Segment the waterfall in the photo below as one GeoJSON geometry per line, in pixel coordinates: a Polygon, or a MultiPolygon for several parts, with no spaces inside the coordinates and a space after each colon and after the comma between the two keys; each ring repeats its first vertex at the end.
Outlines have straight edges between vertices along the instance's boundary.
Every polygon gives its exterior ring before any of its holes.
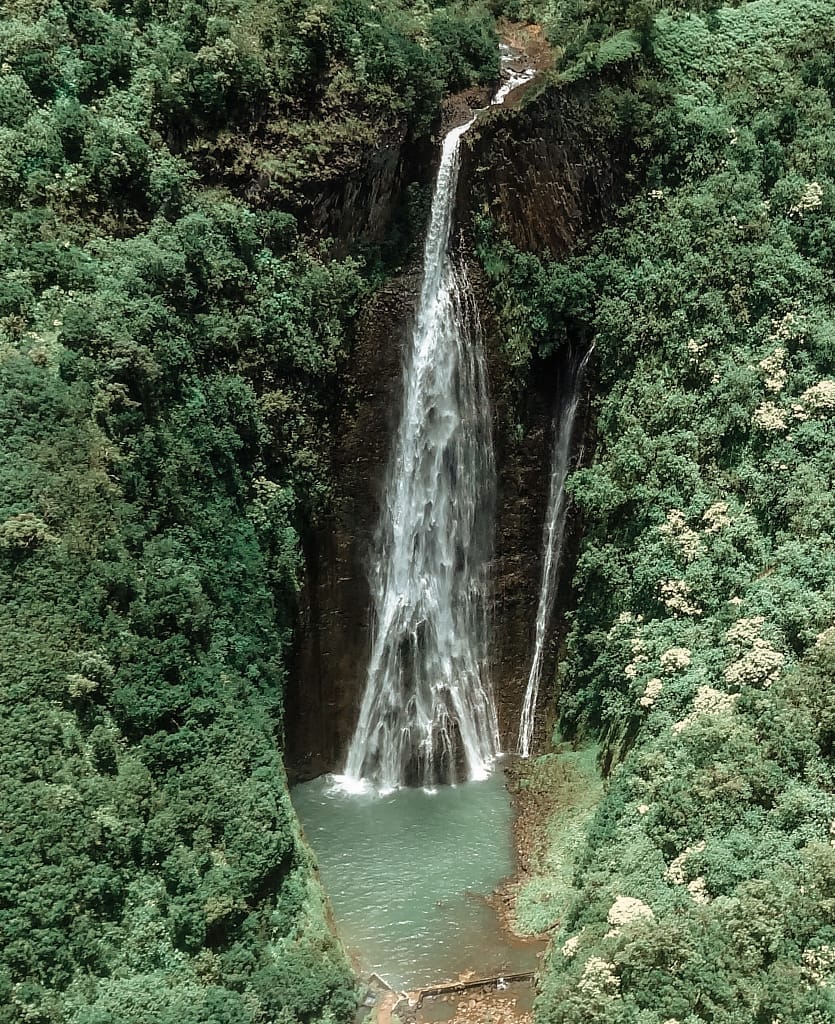
{"type": "MultiPolygon", "coordinates": [[[[444,139],[424,250],[423,277],[417,312],[404,365],[402,411],[389,463],[371,573],[374,631],[365,690],[341,785],[348,787],[370,783],[382,791],[405,785],[424,785],[485,778],[499,749],[497,718],[487,666],[487,574],[494,524],[495,479],[489,398],[479,322],[463,263],[450,250],[462,137],[476,117],[450,131],[444,139]]],[[[517,85],[530,79],[516,74],[509,76],[517,85]]],[[[507,94],[504,84],[496,98],[501,103],[507,94]]]]}
{"type": "Polygon", "coordinates": [[[364,696],[345,771],[348,778],[365,778],[381,788],[484,777],[497,750],[497,723],[485,662],[485,571],[490,552],[494,474],[488,398],[480,335],[463,267],[448,251],[458,170],[460,138],[468,124],[452,130],[445,138],[425,247],[423,283],[404,374],[403,409],[389,465],[371,583],[375,629],[364,696]]]}
{"type": "Polygon", "coordinates": [[[536,619],[534,652],[521,713],[517,751],[523,757],[529,757],[548,626],[554,604],[558,570],[562,551],[567,508],[565,484],[570,467],[574,428],[581,395],[580,387],[584,371],[591,354],[591,348],[578,364],[571,369],[568,376],[569,389],[561,404],[561,410],[554,424],[554,442],[546,517],[543,532],[543,561],[539,599],[536,619]]]}

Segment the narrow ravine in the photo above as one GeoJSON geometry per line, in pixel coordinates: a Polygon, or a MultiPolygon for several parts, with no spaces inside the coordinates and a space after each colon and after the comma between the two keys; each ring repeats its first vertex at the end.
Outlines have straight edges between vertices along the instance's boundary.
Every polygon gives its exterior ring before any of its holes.
{"type": "MultiPolygon", "coordinates": [[[[463,262],[454,251],[454,212],[461,139],[478,114],[445,135],[433,198],[418,308],[404,359],[402,407],[386,476],[371,577],[375,628],[360,715],[342,774],[323,777],[294,788],[294,804],[317,857],[340,937],[363,977],[374,977],[403,992],[468,975],[480,976],[532,971],[540,945],[512,936],[497,913],[490,894],[515,871],[512,801],[496,758],[500,755],[496,712],[488,670],[488,573],[494,533],[495,478],[490,402],[478,314],[463,262]]],[[[505,46],[502,53],[505,75],[492,104],[502,104],[517,86],[531,81],[534,71],[518,69],[518,56],[505,46]]]]}

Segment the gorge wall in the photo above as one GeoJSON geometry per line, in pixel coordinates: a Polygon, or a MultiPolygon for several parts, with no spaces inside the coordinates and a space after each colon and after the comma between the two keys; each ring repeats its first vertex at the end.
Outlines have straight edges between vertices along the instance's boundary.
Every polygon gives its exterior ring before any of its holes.
{"type": "MultiPolygon", "coordinates": [[[[581,89],[549,87],[520,107],[491,112],[464,137],[458,204],[459,237],[481,314],[492,394],[498,487],[495,558],[493,572],[495,611],[491,645],[493,677],[503,749],[515,745],[519,712],[527,679],[539,590],[542,538],[552,441],[551,426],[562,361],[559,356],[532,368],[525,387],[510,399],[502,383],[510,372],[488,282],[471,252],[471,216],[488,213],[517,248],[564,256],[619,198],[619,169],[627,155],[616,133],[595,134],[590,95],[581,89]]],[[[309,778],[341,767],[361,701],[370,646],[370,602],[367,569],[391,439],[399,411],[402,353],[416,302],[420,271],[419,261],[386,283],[371,300],[360,319],[344,387],[332,460],[333,500],[328,514],[304,536],[305,572],[296,650],[286,695],[286,745],[288,769],[295,778],[309,778]]],[[[373,225],[378,238],[397,211],[392,191],[402,176],[386,174],[384,187],[347,185],[346,198],[357,224],[373,225]]],[[[568,523],[567,539],[569,561],[577,524],[568,523]]],[[[553,654],[545,667],[545,679],[553,669],[553,654]]],[[[342,227],[353,239],[355,231],[347,221],[342,227]]],[[[420,177],[431,178],[430,165],[420,177]]],[[[336,196],[331,209],[341,209],[336,196]]]]}
{"type": "Polygon", "coordinates": [[[415,140],[404,130],[389,133],[383,145],[363,154],[358,164],[345,167],[339,173],[323,182],[307,182],[301,192],[302,200],[295,212],[310,232],[321,238],[334,240],[334,255],[344,255],[357,242],[385,242],[391,230],[403,214],[405,195],[412,184],[428,184],[431,179],[435,150],[428,140],[415,140]]]}

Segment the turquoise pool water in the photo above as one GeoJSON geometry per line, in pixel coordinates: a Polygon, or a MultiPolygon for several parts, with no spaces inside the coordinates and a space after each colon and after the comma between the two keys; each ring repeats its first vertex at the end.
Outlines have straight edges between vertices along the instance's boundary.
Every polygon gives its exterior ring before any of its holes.
{"type": "Polygon", "coordinates": [[[535,946],[506,936],[485,897],[513,871],[512,808],[502,771],[496,769],[487,780],[435,790],[400,789],[383,796],[372,793],[344,793],[330,776],[294,787],[291,795],[308,840],[317,855],[322,879],[331,902],[338,932],[361,971],[377,973],[396,989],[414,988],[454,977],[469,969],[480,975],[532,969],[536,963],[535,946]]]}

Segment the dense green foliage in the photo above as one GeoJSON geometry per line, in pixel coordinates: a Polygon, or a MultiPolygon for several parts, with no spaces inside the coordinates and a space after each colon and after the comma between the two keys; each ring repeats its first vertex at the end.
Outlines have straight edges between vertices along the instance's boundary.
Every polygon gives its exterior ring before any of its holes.
{"type": "Polygon", "coordinates": [[[420,8],[352,0],[149,4],[79,0],[21,0],[6,8],[0,27],[0,610],[4,641],[0,655],[0,1021],[161,1024],[344,1021],[353,1013],[355,983],[326,925],[323,902],[288,799],[281,752],[283,670],[298,582],[298,525],[318,512],[327,495],[329,423],[357,306],[369,283],[355,259],[327,260],[275,201],[294,207],[294,188],[349,167],[357,151],[396,124],[413,133],[427,130],[443,90],[492,75],[497,61],[493,25],[484,11],[452,5],[420,8]],[[259,176],[258,209],[226,187],[259,176]]]}
{"type": "Polygon", "coordinates": [[[344,1017],[353,995],[348,970],[327,934],[319,895],[310,888],[310,864],[294,824],[276,740],[280,725],[282,660],[296,573],[296,539],[291,517],[316,467],[297,436],[289,459],[282,430],[302,431],[313,406],[311,388],[327,377],[339,320],[358,284],[351,265],[323,268],[297,253],[283,258],[259,247],[254,217],[216,202],[211,215],[197,211],[128,241],[95,241],[73,254],[84,275],[74,289],[51,288],[35,303],[32,329],[5,343],[0,366],[4,446],[2,478],[3,760],[4,828],[2,953],[5,1019],[92,1020],[272,1019],[286,1003],[289,1020],[318,1018],[330,1003],[344,1017]],[[246,373],[256,368],[289,385],[256,393],[246,373]],[[295,309],[278,310],[283,283],[292,281],[295,309]],[[279,415],[295,377],[297,416],[279,415]],[[293,958],[288,960],[281,946],[296,931],[293,958]],[[267,360],[253,356],[256,326],[267,360]],[[305,335],[301,316],[319,324],[305,335]],[[53,995],[69,987],[65,1005],[53,995]],[[151,991],[157,1016],[147,1017],[151,991]]]}
{"type": "MultiPolygon", "coordinates": [[[[579,863],[541,986],[537,1019],[548,1024],[670,1024],[825,1024],[835,1019],[835,504],[835,259],[831,240],[835,201],[835,65],[830,43],[835,6],[814,0],[760,0],[702,14],[651,10],[636,29],[567,54],[562,75],[569,80],[607,68],[601,86],[613,115],[629,125],[636,147],[635,176],[646,184],[586,249],[563,263],[542,262],[494,241],[483,253],[516,326],[515,355],[595,339],[597,447],[592,465],[573,474],[569,488],[585,529],[575,580],[577,599],[557,689],[561,735],[599,736],[610,780],[579,863]]],[[[588,5],[597,24],[610,20],[606,5],[588,5]]]]}
{"type": "MultiPolygon", "coordinates": [[[[343,173],[389,131],[427,132],[442,92],[495,74],[493,23],[483,8],[328,0],[92,4],[86,0],[16,0],[0,24],[0,617],[5,641],[0,654],[0,1022],[171,1024],[345,1021],[354,1009],[352,974],[327,930],[323,903],[289,803],[281,758],[282,688],[298,573],[297,527],[327,500],[330,419],[367,271],[357,259],[328,260],[292,219],[299,191],[343,173]]],[[[563,877],[536,913],[562,917],[537,1008],[543,1023],[824,1024],[835,1017],[835,711],[835,498],[835,256],[835,64],[829,43],[834,7],[824,0],[760,0],[731,7],[578,1],[550,5],[546,25],[563,50],[562,78],[598,80],[602,111],[635,139],[637,195],[581,254],[550,265],[492,239],[483,255],[514,324],[509,356],[519,366],[570,341],[596,341],[598,443],[593,465],[574,474],[570,491],[586,527],[576,575],[577,602],[558,685],[562,735],[599,738],[610,780],[569,889],[563,877]]]]}

